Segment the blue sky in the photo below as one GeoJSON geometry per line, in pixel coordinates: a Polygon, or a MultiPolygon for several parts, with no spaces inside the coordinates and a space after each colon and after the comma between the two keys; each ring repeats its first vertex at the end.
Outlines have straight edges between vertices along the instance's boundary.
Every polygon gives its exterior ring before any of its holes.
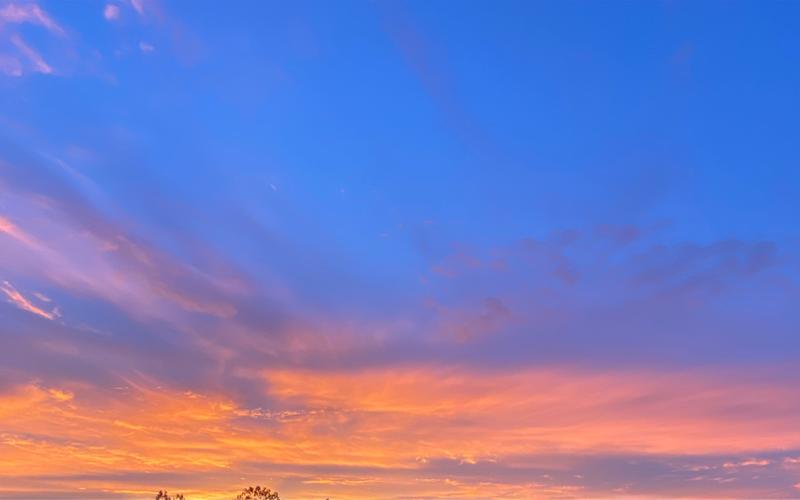
{"type": "Polygon", "coordinates": [[[0,335],[0,402],[0,454],[14,457],[0,468],[0,497],[35,496],[140,498],[164,485],[212,500],[249,483],[269,481],[289,498],[506,498],[590,496],[794,496],[800,493],[800,442],[797,400],[798,203],[800,187],[793,127],[798,111],[798,4],[787,2],[656,1],[646,2],[180,2],[121,0],[74,2],[3,0],[0,4],[0,335]],[[157,459],[166,445],[180,452],[172,464],[157,459]],[[170,417],[153,420],[154,408],[169,409],[170,417]]]}

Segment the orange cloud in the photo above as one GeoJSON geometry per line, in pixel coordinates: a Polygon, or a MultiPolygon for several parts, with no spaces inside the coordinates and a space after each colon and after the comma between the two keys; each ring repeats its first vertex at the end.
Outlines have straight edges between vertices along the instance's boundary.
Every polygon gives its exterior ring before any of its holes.
{"type": "Polygon", "coordinates": [[[359,415],[359,425],[365,426],[363,434],[405,448],[409,456],[447,455],[471,458],[549,450],[590,452],[604,450],[662,453],[710,453],[739,452],[800,446],[794,415],[798,405],[791,402],[797,389],[752,383],[737,383],[700,373],[668,374],[629,372],[594,373],[559,369],[537,369],[495,374],[440,368],[418,368],[368,371],[363,373],[271,372],[266,375],[274,396],[314,408],[330,408],[347,415],[359,415]],[[722,416],[731,405],[750,409],[746,414],[722,416]],[[437,443],[430,448],[419,443],[437,443]]]}
{"type": "MultiPolygon", "coordinates": [[[[241,485],[268,480],[289,498],[333,497],[347,499],[386,497],[394,495],[464,498],[535,498],[588,493],[587,485],[537,478],[487,480],[449,474],[430,467],[443,461],[478,468],[502,462],[513,467],[540,457],[600,455],[632,452],[660,456],[742,453],[800,447],[797,425],[798,401],[796,388],[727,380],[705,373],[663,374],[652,372],[586,372],[566,367],[493,373],[441,367],[416,366],[351,373],[331,373],[290,370],[265,371],[273,408],[248,408],[221,394],[203,394],[157,385],[154,380],[140,379],[112,390],[78,385],[48,388],[32,382],[0,395],[0,484],[36,483],[40,489],[76,491],[80,488],[141,496],[162,485],[193,492],[193,498],[223,498],[241,485]],[[146,476],[157,472],[174,478],[158,484],[146,476]],[[732,406],[750,409],[742,415],[728,413],[732,406]]],[[[755,458],[742,460],[740,466],[766,466],[772,462],[755,458]]],[[[558,463],[543,466],[557,471],[566,465],[558,463]]]]}

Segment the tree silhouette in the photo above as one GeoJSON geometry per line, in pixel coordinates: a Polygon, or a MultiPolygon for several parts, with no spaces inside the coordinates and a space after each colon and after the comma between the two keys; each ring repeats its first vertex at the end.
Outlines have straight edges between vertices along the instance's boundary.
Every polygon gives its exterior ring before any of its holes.
{"type": "MultiPolygon", "coordinates": [[[[280,500],[278,492],[258,486],[252,487],[253,486],[243,489],[242,492],[236,496],[234,500],[280,500]]],[[[187,500],[181,493],[174,496],[170,496],[166,490],[160,491],[156,494],[155,500],[187,500]]]]}
{"type": "Polygon", "coordinates": [[[162,491],[159,491],[154,499],[159,500],[185,500],[185,498],[182,494],[178,494],[175,496],[170,496],[166,490],[162,491]]]}
{"type": "Polygon", "coordinates": [[[259,486],[254,487],[249,487],[243,490],[234,500],[280,500],[277,490],[274,492],[267,488],[262,488],[259,486]]]}

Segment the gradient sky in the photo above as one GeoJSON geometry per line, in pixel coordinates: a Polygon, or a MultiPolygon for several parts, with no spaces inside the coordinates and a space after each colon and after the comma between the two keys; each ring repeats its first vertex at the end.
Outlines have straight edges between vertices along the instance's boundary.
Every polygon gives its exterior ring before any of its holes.
{"type": "Polygon", "coordinates": [[[248,484],[268,484],[287,500],[758,497],[800,498],[800,176],[797,129],[800,106],[800,2],[320,1],[311,2],[116,0],[105,2],[0,0],[0,498],[140,499],[164,487],[197,499],[224,499],[248,484]]]}

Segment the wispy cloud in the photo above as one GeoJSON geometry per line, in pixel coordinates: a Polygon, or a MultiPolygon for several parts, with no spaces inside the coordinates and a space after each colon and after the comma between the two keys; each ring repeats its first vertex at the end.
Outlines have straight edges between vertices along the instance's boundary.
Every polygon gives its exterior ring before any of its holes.
{"type": "Polygon", "coordinates": [[[36,3],[8,3],[0,8],[0,36],[12,49],[6,53],[0,55],[0,72],[12,77],[21,77],[28,73],[55,74],[53,66],[46,60],[44,56],[21,35],[20,30],[11,27],[11,25],[29,24],[43,28],[51,35],[58,37],[61,45],[67,37],[66,31],[43,9],[36,3]]]}
{"type": "Polygon", "coordinates": [[[37,51],[23,41],[21,37],[15,34],[11,36],[11,41],[15,47],[19,50],[22,55],[26,57],[33,71],[45,74],[52,74],[53,70],[52,68],[37,51]]]}
{"type": "Polygon", "coordinates": [[[145,11],[145,4],[143,0],[130,0],[130,3],[134,10],[140,15],[144,15],[145,11]]]}
{"type": "Polygon", "coordinates": [[[54,319],[59,316],[57,310],[49,311],[49,312],[35,305],[14,288],[14,287],[9,281],[4,281],[0,286],[0,290],[4,293],[8,302],[23,310],[27,311],[50,320],[54,319]]]}
{"type": "MultiPolygon", "coordinates": [[[[789,447],[800,447],[800,440],[792,437],[794,404],[780,401],[795,389],[744,380],[732,384],[719,375],[697,371],[682,373],[664,373],[641,371],[582,371],[571,368],[559,368],[488,372],[412,366],[354,372],[267,372],[271,393],[283,400],[316,410],[325,408],[356,416],[365,436],[381,435],[384,443],[397,439],[396,446],[403,447],[401,436],[414,436],[414,447],[434,439],[438,447],[468,457],[490,457],[497,454],[514,454],[548,450],[598,451],[613,441],[616,451],[644,451],[667,454],[679,453],[700,454],[772,449],[782,443],[789,447]],[[721,424],[716,417],[730,405],[752,408],[721,424]],[[473,427],[492,431],[469,439],[473,427]]],[[[419,447],[412,452],[425,454],[419,447]]],[[[402,456],[398,449],[391,456],[402,456]]]]}
{"type": "Polygon", "coordinates": [[[45,168],[30,164],[30,169],[7,166],[7,181],[25,183],[34,178],[42,187],[25,194],[19,191],[9,196],[17,210],[27,213],[40,213],[43,217],[25,230],[7,217],[0,218],[0,233],[9,236],[16,245],[6,246],[7,255],[13,255],[18,265],[24,265],[29,271],[69,289],[87,293],[114,304],[133,315],[143,317],[158,317],[178,324],[183,321],[177,318],[188,312],[229,318],[237,314],[237,309],[207,276],[175,260],[100,213],[67,183],[45,168]]]}
{"type": "Polygon", "coordinates": [[[21,24],[22,23],[31,23],[45,28],[53,33],[60,35],[65,35],[65,30],[57,23],[36,3],[9,3],[0,8],[0,24],[7,23],[21,24]]]}
{"type": "Polygon", "coordinates": [[[0,232],[5,234],[29,246],[35,246],[37,245],[32,238],[19,228],[7,218],[0,216],[0,232]]]}

